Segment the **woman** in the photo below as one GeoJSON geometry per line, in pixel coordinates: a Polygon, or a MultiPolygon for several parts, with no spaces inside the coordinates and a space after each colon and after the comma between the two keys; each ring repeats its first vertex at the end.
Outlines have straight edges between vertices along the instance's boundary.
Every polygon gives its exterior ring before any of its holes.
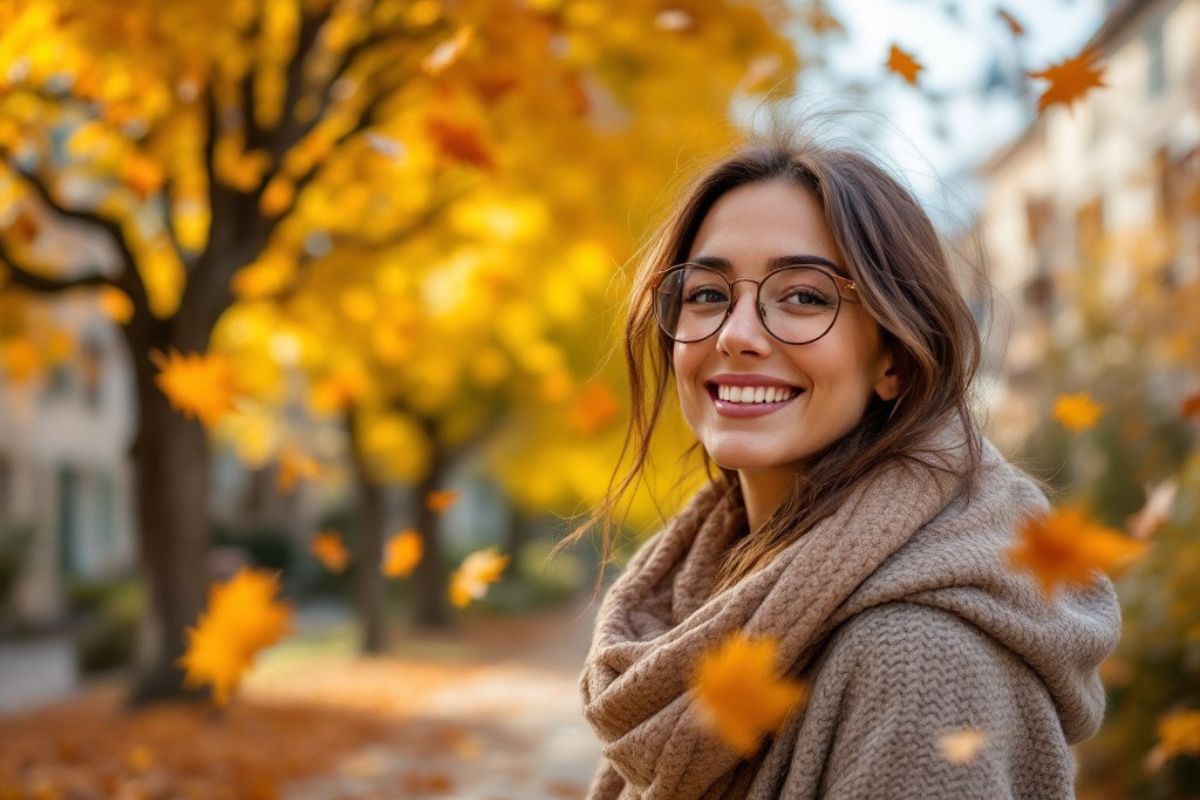
{"type": "Polygon", "coordinates": [[[1094,735],[1104,715],[1104,694],[1096,666],[1118,643],[1121,617],[1112,583],[1100,573],[1086,589],[1062,588],[1048,601],[1030,575],[1010,570],[1004,559],[1023,518],[1050,508],[1043,490],[982,437],[969,409],[969,390],[980,352],[979,337],[930,221],[906,189],[858,151],[774,140],[737,153],[698,178],[652,243],[635,283],[626,349],[635,403],[626,443],[636,442],[634,467],[588,522],[602,520],[606,559],[613,508],[641,472],[669,382],[674,381],[683,417],[696,436],[710,480],[663,529],[643,544],[604,598],[580,684],[584,714],[604,745],[588,798],[921,798],[1073,798],[1073,744],[1094,735]],[[689,688],[698,659],[735,633],[776,639],[779,672],[806,682],[809,697],[750,755],[730,749],[705,723],[689,688]],[[955,736],[975,736],[982,746],[966,758],[948,758],[942,746],[955,736]],[[647,359],[651,370],[649,412],[644,411],[647,359]]]}

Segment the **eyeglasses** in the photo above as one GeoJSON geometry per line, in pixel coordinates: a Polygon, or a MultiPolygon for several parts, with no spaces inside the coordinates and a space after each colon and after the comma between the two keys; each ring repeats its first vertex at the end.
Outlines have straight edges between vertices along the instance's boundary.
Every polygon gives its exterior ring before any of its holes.
{"type": "Polygon", "coordinates": [[[787,344],[806,344],[821,338],[831,329],[837,318],[843,298],[850,302],[859,302],[854,282],[816,265],[791,265],[772,271],[760,281],[744,278],[730,282],[720,271],[698,264],[684,263],[670,268],[661,274],[655,285],[653,309],[657,322],[665,334],[675,342],[688,343],[698,342],[715,334],[733,311],[733,283],[746,282],[757,284],[756,309],[765,329],[776,339],[787,344]]]}

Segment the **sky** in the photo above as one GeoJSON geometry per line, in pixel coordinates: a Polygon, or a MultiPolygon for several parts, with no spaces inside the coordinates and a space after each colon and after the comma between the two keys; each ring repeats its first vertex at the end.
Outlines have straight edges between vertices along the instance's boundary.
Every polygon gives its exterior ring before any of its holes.
{"type": "MultiPolygon", "coordinates": [[[[1029,81],[1030,95],[1016,100],[1013,89],[982,92],[994,62],[1000,67],[1000,76],[1015,84],[1019,74],[1017,63],[1033,71],[1076,54],[1104,20],[1106,0],[827,0],[829,8],[847,31],[824,44],[826,66],[803,70],[795,106],[805,112],[835,111],[818,130],[844,134],[860,142],[864,135],[887,164],[903,174],[938,225],[947,230],[966,223],[982,194],[974,174],[975,167],[1022,132],[1032,119],[1034,104],[1043,82],[1029,81]],[[883,67],[892,42],[909,52],[924,66],[917,89],[883,67]],[[1027,30],[1024,36],[1016,40],[996,12],[999,6],[1014,15],[1027,30]],[[861,83],[862,92],[847,91],[847,84],[861,83]]],[[[812,52],[811,40],[801,39],[801,52],[812,52]]]]}

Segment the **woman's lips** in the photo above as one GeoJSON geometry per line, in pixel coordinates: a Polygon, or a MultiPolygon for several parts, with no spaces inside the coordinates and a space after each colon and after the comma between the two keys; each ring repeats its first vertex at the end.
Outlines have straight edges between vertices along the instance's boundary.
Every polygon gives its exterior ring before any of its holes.
{"type": "Polygon", "coordinates": [[[756,403],[740,403],[723,400],[717,396],[715,387],[710,387],[708,392],[718,414],[722,416],[735,418],[756,417],[766,415],[778,410],[793,402],[804,393],[805,389],[797,389],[795,394],[789,398],[781,401],[756,403]]]}

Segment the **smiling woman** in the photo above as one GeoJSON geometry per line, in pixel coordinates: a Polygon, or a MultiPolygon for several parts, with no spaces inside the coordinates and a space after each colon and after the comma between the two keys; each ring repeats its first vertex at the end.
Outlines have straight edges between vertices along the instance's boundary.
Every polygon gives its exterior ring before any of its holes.
{"type": "Polygon", "coordinates": [[[1121,617],[1111,582],[1103,575],[1048,602],[1032,577],[1008,570],[1004,555],[1023,519],[1049,508],[1040,486],[983,438],[968,404],[981,341],[931,222],[904,186],[860,152],[780,136],[735,153],[698,177],[650,245],[634,286],[625,347],[634,409],[627,434],[636,462],[604,504],[563,545],[602,520],[606,558],[613,509],[641,472],[672,379],[709,479],[678,514],[640,547],[605,597],[580,683],[583,712],[604,745],[588,798],[1073,798],[1072,744],[1097,732],[1105,701],[1096,666],[1118,643],[1121,617]],[[732,653],[769,653],[784,681],[803,682],[804,692],[757,684],[762,667],[723,669],[736,678],[724,689],[696,673],[714,649],[742,637],[769,641],[777,652],[739,645],[732,653]],[[805,697],[778,719],[780,697],[805,697]]]}

